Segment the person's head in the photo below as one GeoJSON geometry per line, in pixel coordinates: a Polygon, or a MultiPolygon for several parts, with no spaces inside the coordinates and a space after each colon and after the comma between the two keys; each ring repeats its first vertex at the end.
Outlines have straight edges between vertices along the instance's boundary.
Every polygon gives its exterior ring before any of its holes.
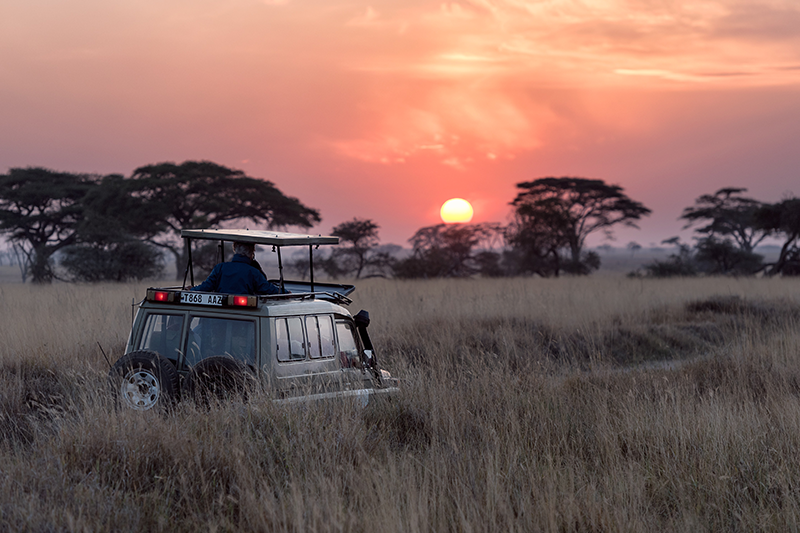
{"type": "Polygon", "coordinates": [[[243,255],[250,258],[252,260],[255,256],[255,244],[251,243],[238,242],[234,242],[233,245],[234,253],[237,254],[243,255]]]}

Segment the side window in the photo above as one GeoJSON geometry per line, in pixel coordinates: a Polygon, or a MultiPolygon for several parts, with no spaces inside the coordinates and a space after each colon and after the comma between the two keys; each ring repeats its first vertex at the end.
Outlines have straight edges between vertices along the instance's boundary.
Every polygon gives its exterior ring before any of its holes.
{"type": "Polygon", "coordinates": [[[211,356],[228,356],[251,365],[255,364],[255,325],[254,321],[215,318],[207,317],[191,317],[187,338],[187,344],[186,362],[190,365],[194,365],[199,361],[211,356]]]}
{"type": "Polygon", "coordinates": [[[319,324],[322,358],[332,358],[335,354],[335,339],[333,331],[333,324],[332,317],[328,316],[321,316],[319,319],[319,324]]]}
{"type": "Polygon", "coordinates": [[[305,320],[308,339],[308,351],[310,358],[317,359],[321,357],[320,332],[318,322],[318,317],[314,316],[307,316],[305,320]]]}
{"type": "Polygon", "coordinates": [[[275,325],[276,327],[276,352],[278,361],[290,361],[289,343],[288,328],[286,319],[276,319],[275,325]]]}
{"type": "Polygon", "coordinates": [[[339,344],[339,355],[342,368],[360,367],[360,362],[358,350],[358,345],[355,334],[355,330],[352,324],[348,322],[337,322],[336,327],[339,344]]]}
{"type": "Polygon", "coordinates": [[[332,317],[328,316],[309,316],[305,318],[308,341],[309,356],[313,359],[320,358],[330,358],[334,356],[335,352],[335,344],[332,325],[332,317]]]}
{"type": "Polygon", "coordinates": [[[306,355],[306,348],[303,330],[302,318],[296,317],[276,319],[276,340],[277,344],[276,349],[277,359],[280,361],[295,361],[305,359],[306,355]]]}
{"type": "Polygon", "coordinates": [[[286,319],[288,325],[289,337],[290,355],[293,360],[305,359],[306,355],[305,346],[302,323],[301,319],[299,317],[286,319]]]}
{"type": "Polygon", "coordinates": [[[183,315],[156,314],[150,314],[146,320],[142,336],[137,349],[154,351],[164,356],[171,359],[179,357],[180,351],[181,332],[183,324],[183,315]]]}

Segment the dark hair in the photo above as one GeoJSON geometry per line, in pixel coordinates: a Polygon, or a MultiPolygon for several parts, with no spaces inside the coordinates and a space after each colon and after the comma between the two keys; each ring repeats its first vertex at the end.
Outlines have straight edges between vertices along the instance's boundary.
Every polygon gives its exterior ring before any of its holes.
{"type": "Polygon", "coordinates": [[[238,242],[234,242],[233,245],[234,253],[250,256],[249,255],[255,252],[255,243],[238,242]]]}

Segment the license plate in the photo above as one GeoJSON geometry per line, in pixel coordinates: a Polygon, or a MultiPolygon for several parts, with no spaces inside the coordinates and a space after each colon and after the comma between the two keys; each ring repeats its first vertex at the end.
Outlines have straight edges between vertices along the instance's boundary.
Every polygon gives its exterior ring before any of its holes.
{"type": "Polygon", "coordinates": [[[222,306],[223,296],[219,294],[215,294],[192,292],[181,292],[181,303],[215,306],[222,306]]]}

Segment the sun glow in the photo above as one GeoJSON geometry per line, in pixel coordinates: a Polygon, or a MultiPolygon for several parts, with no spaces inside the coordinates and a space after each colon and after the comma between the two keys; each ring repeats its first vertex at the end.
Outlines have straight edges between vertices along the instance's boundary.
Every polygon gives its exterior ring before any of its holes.
{"type": "Polygon", "coordinates": [[[454,198],[446,201],[442,206],[440,212],[441,219],[446,223],[459,223],[470,222],[473,216],[473,208],[469,202],[460,198],[454,198]]]}

